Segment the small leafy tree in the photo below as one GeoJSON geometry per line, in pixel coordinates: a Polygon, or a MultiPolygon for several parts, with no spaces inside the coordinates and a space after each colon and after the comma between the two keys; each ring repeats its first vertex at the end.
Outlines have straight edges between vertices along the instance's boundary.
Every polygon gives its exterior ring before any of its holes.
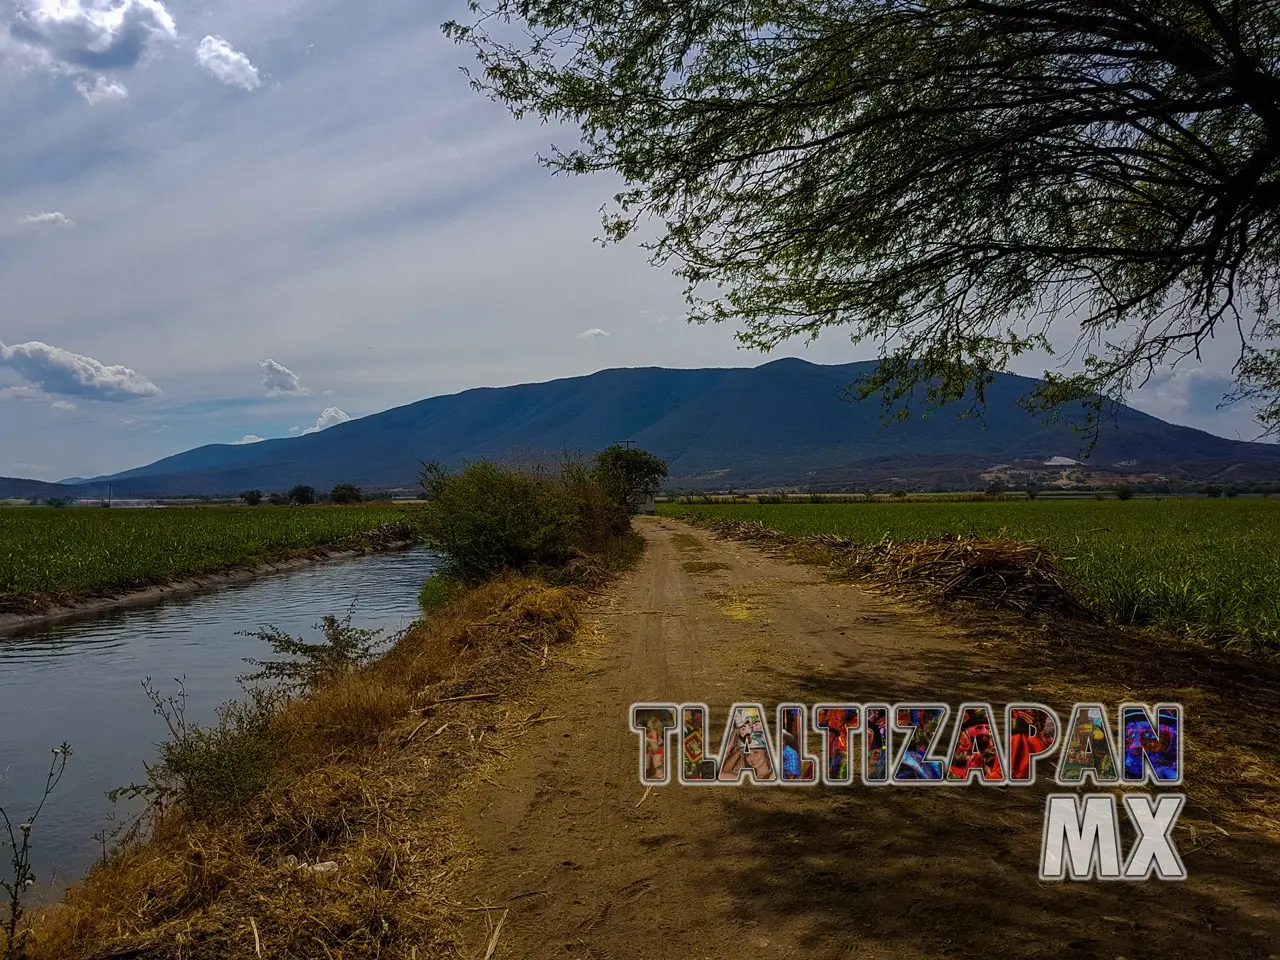
{"type": "Polygon", "coordinates": [[[271,493],[268,498],[268,503],[273,506],[282,506],[287,505],[290,501],[287,495],[279,493],[271,493]]]}
{"type": "Polygon", "coordinates": [[[1116,498],[1122,501],[1126,501],[1130,500],[1134,497],[1135,493],[1132,487],[1127,484],[1118,484],[1113,488],[1116,498]]]}
{"type": "Polygon", "coordinates": [[[329,494],[329,501],[336,504],[352,504],[361,502],[363,498],[359,487],[350,483],[343,483],[335,486],[329,494]]]}
{"type": "Polygon", "coordinates": [[[297,505],[310,505],[315,503],[317,499],[317,492],[314,487],[308,485],[300,484],[291,488],[288,492],[288,501],[297,505]]]}
{"type": "Polygon", "coordinates": [[[627,519],[636,514],[644,501],[656,495],[662,483],[668,476],[668,466],[666,462],[646,451],[615,444],[599,452],[596,456],[592,476],[610,498],[620,507],[623,515],[627,519]]]}
{"type": "Polygon", "coordinates": [[[1222,496],[1223,491],[1221,487],[1214,485],[1207,485],[1202,490],[1204,495],[1211,498],[1218,498],[1222,496]]]}
{"type": "Polygon", "coordinates": [[[1034,500],[1042,492],[1042,488],[1038,483],[1033,482],[1026,484],[1025,489],[1026,497],[1030,500],[1034,500]]]}
{"type": "Polygon", "coordinates": [[[255,489],[242,492],[239,497],[245,504],[252,507],[260,505],[263,499],[263,494],[260,490],[255,489]]]}

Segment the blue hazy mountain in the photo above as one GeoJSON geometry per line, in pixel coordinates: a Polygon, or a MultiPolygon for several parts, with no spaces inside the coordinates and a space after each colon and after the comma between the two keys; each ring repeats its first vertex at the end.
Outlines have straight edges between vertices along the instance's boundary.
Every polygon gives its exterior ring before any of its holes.
{"type": "MultiPolygon", "coordinates": [[[[549,458],[569,449],[588,453],[620,440],[631,440],[669,461],[673,488],[773,486],[864,477],[919,476],[955,469],[974,471],[999,462],[1079,455],[1083,441],[1066,422],[1050,423],[1026,413],[1015,401],[1035,387],[1036,380],[1000,374],[989,388],[983,417],[964,416],[964,403],[886,425],[878,399],[852,402],[844,390],[873,364],[817,365],[797,359],[782,359],[752,368],[671,369],[643,368],[609,369],[587,376],[498,388],[481,388],[430,398],[340,424],[315,434],[245,445],[208,445],[131,470],[86,481],[86,488],[112,483],[117,496],[234,493],[244,489],[280,490],[301,482],[325,489],[344,481],[371,488],[414,484],[423,461],[436,460],[455,466],[483,458],[549,458]]],[[[1232,465],[1250,465],[1280,477],[1280,445],[1232,441],[1121,407],[1107,420],[1088,462],[1105,466],[1124,461],[1170,468],[1197,464],[1196,472],[1211,476],[1232,465]]]]}

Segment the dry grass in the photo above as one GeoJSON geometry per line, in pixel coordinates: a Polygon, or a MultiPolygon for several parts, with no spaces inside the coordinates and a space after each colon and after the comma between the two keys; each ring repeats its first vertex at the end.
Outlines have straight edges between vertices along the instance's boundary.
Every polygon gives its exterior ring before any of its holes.
{"type": "Polygon", "coordinates": [[[674,533],[670,539],[672,544],[682,551],[689,552],[698,552],[703,551],[707,548],[697,537],[690,534],[682,533],[674,533]]]}
{"type": "Polygon", "coordinates": [[[753,621],[768,624],[768,619],[762,615],[766,607],[757,596],[737,590],[720,593],[707,594],[706,598],[725,616],[738,623],[753,621]]]}
{"type": "Polygon", "coordinates": [[[722,562],[714,561],[686,561],[681,564],[683,570],[688,573],[696,575],[731,569],[730,565],[722,562]]]}
{"type": "Polygon", "coordinates": [[[453,944],[451,908],[440,893],[439,880],[459,865],[446,819],[438,816],[461,772],[485,762],[485,734],[503,723],[504,711],[494,700],[509,695],[547,660],[551,648],[572,639],[579,627],[577,592],[513,576],[470,591],[422,623],[375,665],[288,706],[277,719],[290,747],[278,785],[255,797],[245,810],[226,822],[203,823],[174,810],[158,820],[151,841],[120,853],[69,892],[66,901],[37,913],[32,934],[31,959],[104,960],[111,958],[403,958],[447,954],[453,944]],[[321,873],[300,865],[330,862],[338,868],[321,873]]]}

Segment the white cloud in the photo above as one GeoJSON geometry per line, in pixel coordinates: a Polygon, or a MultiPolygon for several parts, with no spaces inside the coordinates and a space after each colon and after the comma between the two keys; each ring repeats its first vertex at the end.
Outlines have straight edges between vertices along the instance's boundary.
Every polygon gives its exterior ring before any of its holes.
{"type": "Polygon", "coordinates": [[[611,336],[611,332],[598,328],[590,328],[578,334],[579,337],[585,339],[602,339],[611,336]]]}
{"type": "Polygon", "coordinates": [[[90,74],[136,66],[150,56],[159,44],[177,39],[176,24],[161,0],[17,0],[15,13],[9,28],[10,37],[35,61],[56,72],[75,74],[90,74]]]}
{"type": "Polygon", "coordinates": [[[256,89],[261,86],[261,79],[257,70],[246,55],[234,48],[223,38],[210,35],[203,38],[196,51],[196,62],[213,77],[226,85],[235,86],[247,91],[256,89]]]}
{"type": "Polygon", "coordinates": [[[45,399],[44,395],[41,391],[29,386],[23,385],[18,385],[0,389],[0,400],[17,399],[45,399]]]}
{"type": "Polygon", "coordinates": [[[335,395],[336,391],[332,389],[325,389],[321,395],[326,397],[335,395]]]}
{"type": "Polygon", "coordinates": [[[327,407],[317,420],[314,426],[303,430],[302,434],[311,434],[316,433],[335,425],[353,419],[338,407],[327,407]]]}
{"type": "Polygon", "coordinates": [[[121,365],[105,365],[94,359],[37,341],[7,347],[0,342],[0,359],[30,384],[46,393],[94,400],[119,401],[160,395],[161,389],[137,372],[121,365]]]}
{"type": "Polygon", "coordinates": [[[61,411],[73,411],[77,409],[76,404],[63,400],[56,400],[51,405],[51,409],[61,411]]]}
{"type": "Polygon", "coordinates": [[[74,226],[74,221],[62,213],[56,212],[42,212],[38,214],[24,216],[19,218],[19,223],[26,225],[61,227],[67,227],[74,226]]]}
{"type": "Polygon", "coordinates": [[[76,89],[90,105],[97,105],[101,103],[121,101],[127,98],[128,94],[127,88],[120,82],[104,76],[97,76],[90,80],[86,78],[78,78],[75,82],[76,89]]]}
{"type": "Polygon", "coordinates": [[[1191,393],[1200,384],[1222,383],[1224,392],[1231,382],[1231,378],[1227,373],[1204,367],[1192,367],[1183,365],[1168,371],[1162,371],[1139,389],[1133,391],[1126,400],[1128,404],[1151,415],[1164,418],[1184,416],[1191,412],[1191,393]]]}
{"type": "Polygon", "coordinates": [[[15,470],[28,473],[45,473],[49,472],[49,468],[43,465],[28,463],[17,463],[13,465],[15,470]]]}
{"type": "Polygon", "coordinates": [[[264,442],[265,438],[251,434],[247,434],[242,439],[235,441],[233,445],[244,445],[264,442]]]}
{"type": "Polygon", "coordinates": [[[308,396],[310,391],[301,385],[299,376],[288,368],[269,358],[259,362],[262,373],[262,385],[266,391],[268,396],[280,396],[284,395],[301,396],[308,396]]]}

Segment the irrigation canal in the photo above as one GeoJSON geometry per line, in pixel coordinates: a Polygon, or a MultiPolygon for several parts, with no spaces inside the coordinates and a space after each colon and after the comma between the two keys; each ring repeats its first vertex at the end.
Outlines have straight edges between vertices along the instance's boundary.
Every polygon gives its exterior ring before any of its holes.
{"type": "MultiPolygon", "coordinates": [[[[113,830],[136,812],[138,806],[108,801],[107,791],[145,778],[144,764],[154,761],[167,729],[144,693],[142,682],[148,676],[162,693],[175,694],[180,680],[185,684],[188,721],[207,724],[215,719],[218,705],[240,694],[236,678],[251,670],[243,659],[270,657],[271,651],[258,637],[241,635],[272,624],[294,635],[320,638],[311,628],[326,614],[344,616],[352,608],[352,625],[396,633],[416,619],[418,590],[440,561],[429,550],[415,549],[328,561],[143,606],[119,609],[84,618],[38,625],[0,637],[0,804],[16,825],[27,818],[39,803],[54,748],[66,740],[73,750],[62,781],[48,801],[32,831],[33,866],[38,878],[33,900],[50,898],[84,874],[103,850],[95,835],[113,830]]],[[[8,877],[9,850],[0,845],[0,876],[8,877]]]]}

